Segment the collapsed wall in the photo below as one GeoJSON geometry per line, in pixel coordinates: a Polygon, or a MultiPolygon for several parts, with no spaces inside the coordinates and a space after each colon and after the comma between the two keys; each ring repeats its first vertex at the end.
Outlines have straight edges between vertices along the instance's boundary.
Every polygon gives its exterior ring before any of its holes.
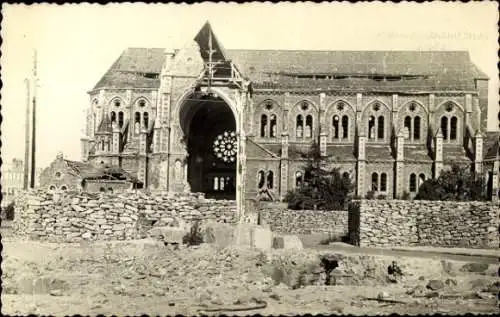
{"type": "Polygon", "coordinates": [[[202,194],[160,193],[150,193],[138,191],[123,193],[52,193],[41,191],[32,191],[24,193],[15,200],[15,217],[13,223],[13,230],[15,235],[32,239],[55,241],[76,241],[89,238],[100,240],[114,240],[135,239],[143,237],[146,229],[145,223],[152,224],[158,220],[166,225],[178,226],[182,222],[190,223],[197,221],[211,221],[227,223],[237,223],[236,205],[234,201],[206,199],[202,194]]]}

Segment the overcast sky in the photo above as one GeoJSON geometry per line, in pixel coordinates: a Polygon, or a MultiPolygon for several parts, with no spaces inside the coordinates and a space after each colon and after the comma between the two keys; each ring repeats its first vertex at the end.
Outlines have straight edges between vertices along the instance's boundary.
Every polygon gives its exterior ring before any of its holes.
{"type": "Polygon", "coordinates": [[[24,158],[24,131],[26,96],[24,79],[31,74],[33,49],[37,48],[39,77],[38,100],[37,167],[46,167],[60,150],[70,159],[80,160],[80,139],[84,125],[84,110],[89,102],[87,93],[98,81],[126,47],[181,47],[195,36],[206,20],[210,21],[218,38],[226,49],[238,49],[389,50],[469,50],[473,61],[490,77],[489,129],[495,129],[498,106],[497,35],[498,12],[496,3],[392,3],[362,3],[352,4],[344,2],[321,4],[220,4],[208,3],[195,5],[177,4],[159,5],[133,4],[97,5],[3,5],[1,74],[3,83],[2,93],[2,159],[5,163],[15,157],[24,158]]]}

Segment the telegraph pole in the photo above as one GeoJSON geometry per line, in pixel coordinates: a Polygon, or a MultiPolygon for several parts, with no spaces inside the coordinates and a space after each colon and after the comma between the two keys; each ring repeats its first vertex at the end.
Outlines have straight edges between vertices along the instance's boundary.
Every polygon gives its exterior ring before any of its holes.
{"type": "Polygon", "coordinates": [[[24,170],[23,189],[27,191],[29,184],[29,175],[30,147],[30,116],[29,118],[30,112],[30,83],[27,77],[25,80],[27,96],[26,99],[26,108],[25,131],[25,151],[24,166],[24,170]]]}
{"type": "Polygon", "coordinates": [[[36,159],[35,161],[36,155],[36,109],[37,87],[38,82],[37,75],[37,53],[35,49],[34,54],[34,58],[33,81],[33,90],[32,107],[33,105],[32,114],[32,132],[31,155],[31,177],[30,188],[35,188],[35,183],[36,159]]]}

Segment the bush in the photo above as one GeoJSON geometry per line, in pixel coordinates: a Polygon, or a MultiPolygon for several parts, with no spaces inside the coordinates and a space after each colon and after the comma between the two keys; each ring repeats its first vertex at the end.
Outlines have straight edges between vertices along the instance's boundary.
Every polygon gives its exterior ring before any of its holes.
{"type": "Polygon", "coordinates": [[[370,200],[375,198],[375,192],[371,190],[369,191],[368,191],[365,198],[367,199],[371,199],[370,200]]]}
{"type": "Polygon", "coordinates": [[[383,200],[387,199],[387,196],[383,194],[381,194],[377,196],[378,201],[379,200],[383,200]]]}
{"type": "Polygon", "coordinates": [[[302,157],[306,159],[307,162],[304,167],[304,178],[302,184],[298,188],[288,191],[284,199],[288,204],[288,208],[297,210],[306,209],[335,210],[344,209],[351,199],[351,194],[355,186],[349,176],[343,176],[338,168],[328,169],[327,167],[328,163],[327,158],[321,155],[318,142],[314,142],[308,152],[302,153],[302,157]]]}
{"type": "Polygon", "coordinates": [[[486,186],[483,177],[476,177],[476,175],[470,171],[468,167],[461,167],[457,165],[453,165],[451,170],[443,171],[438,179],[430,179],[425,181],[420,187],[415,199],[422,200],[443,200],[466,201],[478,201],[487,199],[485,190],[486,186]]]}
{"type": "Polygon", "coordinates": [[[187,244],[188,246],[197,245],[203,243],[203,237],[201,231],[200,226],[198,221],[196,221],[191,228],[190,232],[185,235],[182,240],[183,244],[187,244]]]}
{"type": "Polygon", "coordinates": [[[14,218],[15,204],[14,202],[10,202],[2,211],[2,219],[11,220],[15,219],[14,218]]]}
{"type": "Polygon", "coordinates": [[[402,200],[410,200],[411,197],[409,192],[405,191],[404,191],[400,198],[402,200]]]}

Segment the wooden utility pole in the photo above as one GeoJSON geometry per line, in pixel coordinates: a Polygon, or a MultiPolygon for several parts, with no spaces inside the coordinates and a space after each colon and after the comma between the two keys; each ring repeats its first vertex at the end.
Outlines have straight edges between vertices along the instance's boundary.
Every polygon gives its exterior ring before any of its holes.
{"type": "Polygon", "coordinates": [[[38,82],[37,75],[37,53],[35,49],[34,56],[33,82],[33,96],[32,103],[33,107],[32,112],[32,132],[31,155],[31,177],[30,188],[35,188],[35,183],[36,175],[35,177],[36,165],[36,109],[37,87],[38,82]]]}
{"type": "Polygon", "coordinates": [[[26,98],[26,108],[25,131],[25,156],[24,158],[23,189],[27,191],[29,184],[29,177],[30,149],[30,110],[30,101],[31,103],[30,94],[30,81],[26,78],[25,80],[27,97],[26,98]]]}

